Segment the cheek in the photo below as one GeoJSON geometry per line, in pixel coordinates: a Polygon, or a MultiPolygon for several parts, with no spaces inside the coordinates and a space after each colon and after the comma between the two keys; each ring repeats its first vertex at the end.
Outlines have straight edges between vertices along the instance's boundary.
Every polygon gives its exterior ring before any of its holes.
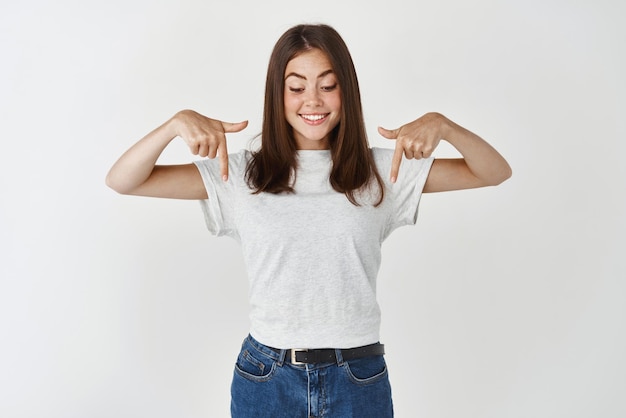
{"type": "Polygon", "coordinates": [[[296,114],[298,113],[299,107],[296,102],[292,99],[285,97],[284,102],[284,110],[285,118],[288,124],[293,127],[294,123],[295,123],[298,116],[296,114]]]}
{"type": "Polygon", "coordinates": [[[329,105],[336,111],[340,111],[342,106],[341,96],[339,92],[335,93],[337,94],[332,95],[332,96],[329,101],[329,105]]]}
{"type": "Polygon", "coordinates": [[[291,95],[286,94],[284,97],[284,106],[286,113],[290,113],[287,111],[292,111],[299,108],[299,105],[298,100],[291,95]]]}

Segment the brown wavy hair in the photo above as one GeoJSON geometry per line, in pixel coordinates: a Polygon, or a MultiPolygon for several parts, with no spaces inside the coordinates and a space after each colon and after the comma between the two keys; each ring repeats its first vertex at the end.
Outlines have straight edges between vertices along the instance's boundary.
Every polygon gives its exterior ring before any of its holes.
{"type": "Polygon", "coordinates": [[[284,74],[288,62],[303,52],[317,48],[326,54],[330,62],[340,87],[342,107],[340,121],[330,134],[330,147],[333,165],[330,175],[330,184],[336,192],[344,193],[351,203],[358,206],[356,195],[359,191],[369,187],[374,179],[378,186],[378,199],[374,206],[380,205],[384,198],[384,185],[373,159],[367,139],[362,109],[360,92],[354,64],[346,44],[336,30],[327,25],[298,25],[290,29],[281,36],[275,45],[269,61],[266,83],[265,100],[260,149],[253,154],[246,168],[246,180],[253,193],[269,192],[274,193],[294,193],[293,185],[297,171],[297,149],[291,126],[287,122],[284,109],[284,74]]]}

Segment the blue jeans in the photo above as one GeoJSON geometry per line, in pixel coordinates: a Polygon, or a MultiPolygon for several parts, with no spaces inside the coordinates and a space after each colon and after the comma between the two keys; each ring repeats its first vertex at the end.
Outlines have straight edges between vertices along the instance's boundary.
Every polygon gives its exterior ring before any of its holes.
{"type": "Polygon", "coordinates": [[[343,362],[339,349],[337,353],[337,362],[301,365],[294,365],[285,360],[286,350],[275,350],[260,343],[249,335],[244,341],[236,363],[231,389],[231,414],[233,418],[319,418],[323,417],[338,418],[392,418],[393,414],[391,391],[386,364],[383,356],[372,356],[343,362]]]}

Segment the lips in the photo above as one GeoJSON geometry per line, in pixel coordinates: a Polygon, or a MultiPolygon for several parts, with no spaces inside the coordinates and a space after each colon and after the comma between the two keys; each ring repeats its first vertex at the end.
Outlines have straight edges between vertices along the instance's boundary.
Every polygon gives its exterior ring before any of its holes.
{"type": "Polygon", "coordinates": [[[323,123],[329,115],[329,113],[324,113],[326,114],[299,114],[299,115],[307,124],[316,125],[323,123]]]}

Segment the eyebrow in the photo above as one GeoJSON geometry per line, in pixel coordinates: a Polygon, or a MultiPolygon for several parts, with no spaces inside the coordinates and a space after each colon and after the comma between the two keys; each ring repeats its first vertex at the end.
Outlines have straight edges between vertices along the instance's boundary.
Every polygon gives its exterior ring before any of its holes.
{"type": "MultiPolygon", "coordinates": [[[[293,76],[301,79],[306,80],[306,77],[300,74],[293,72],[291,72],[285,76],[285,80],[290,77],[293,76]]],[[[332,69],[329,69],[325,71],[318,75],[317,79],[321,78],[325,77],[325,76],[334,72],[332,69]]]]}

